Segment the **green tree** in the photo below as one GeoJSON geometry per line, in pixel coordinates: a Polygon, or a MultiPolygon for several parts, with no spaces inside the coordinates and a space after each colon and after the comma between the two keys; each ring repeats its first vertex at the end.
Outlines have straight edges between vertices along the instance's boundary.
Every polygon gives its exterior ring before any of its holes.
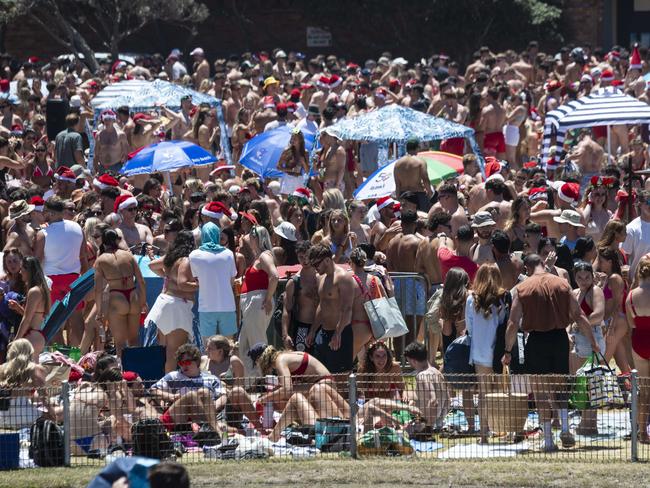
{"type": "Polygon", "coordinates": [[[117,59],[121,42],[153,21],[163,21],[184,27],[192,31],[197,24],[205,20],[209,14],[208,8],[198,0],[2,0],[3,7],[0,11],[0,22],[8,22],[22,16],[27,16],[36,22],[47,33],[69,51],[77,55],[82,54],[84,61],[93,72],[97,70],[97,65],[91,45],[98,45],[111,52],[113,59],[117,59]],[[88,34],[92,35],[93,42],[89,41],[88,34]]]}

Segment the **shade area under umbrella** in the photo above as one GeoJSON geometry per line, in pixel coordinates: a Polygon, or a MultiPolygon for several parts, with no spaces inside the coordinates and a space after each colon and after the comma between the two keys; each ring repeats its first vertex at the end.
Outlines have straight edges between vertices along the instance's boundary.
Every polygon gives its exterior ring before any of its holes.
{"type": "Polygon", "coordinates": [[[121,173],[127,176],[145,174],[149,174],[157,172],[172,172],[184,168],[209,164],[217,162],[217,158],[212,154],[200,146],[189,141],[175,140],[151,144],[145,147],[133,155],[122,168],[121,173]]]}
{"type": "MultiPolygon", "coordinates": [[[[428,151],[417,154],[425,160],[430,183],[435,186],[443,180],[455,177],[462,172],[462,157],[448,153],[435,151],[428,151]]],[[[394,169],[396,161],[392,161],[376,171],[366,179],[362,185],[360,185],[354,193],[355,198],[361,200],[374,199],[393,194],[396,189],[394,174],[394,169]]]]}

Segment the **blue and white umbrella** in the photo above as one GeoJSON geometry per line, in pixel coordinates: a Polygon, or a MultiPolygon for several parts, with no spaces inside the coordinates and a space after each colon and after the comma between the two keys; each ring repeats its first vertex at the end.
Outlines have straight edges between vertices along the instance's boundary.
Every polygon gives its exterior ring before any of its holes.
{"type": "Polygon", "coordinates": [[[198,145],[187,141],[176,140],[157,143],[147,146],[135,154],[124,166],[121,171],[122,174],[129,176],[159,172],[172,172],[182,168],[209,164],[217,162],[217,158],[212,154],[198,145]]]}
{"type": "MultiPolygon", "coordinates": [[[[239,161],[242,165],[264,178],[278,178],[285,174],[277,169],[277,164],[283,151],[287,146],[291,137],[292,126],[281,126],[279,127],[257,135],[251,139],[245,144],[239,161]]],[[[316,141],[316,135],[303,129],[302,130],[305,140],[305,150],[310,153],[316,141]]]]}

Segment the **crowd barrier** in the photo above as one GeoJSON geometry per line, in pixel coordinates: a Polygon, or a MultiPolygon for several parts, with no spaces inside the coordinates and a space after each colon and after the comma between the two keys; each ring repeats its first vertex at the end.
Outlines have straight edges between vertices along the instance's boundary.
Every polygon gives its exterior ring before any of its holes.
{"type": "Polygon", "coordinates": [[[178,390],[157,389],[138,381],[97,384],[64,382],[57,388],[21,389],[0,392],[0,468],[95,465],[101,466],[117,457],[135,455],[175,459],[188,463],[275,457],[288,459],[387,456],[439,459],[568,459],[578,461],[649,461],[650,447],[638,440],[639,417],[646,429],[650,378],[638,378],[636,372],[618,384],[615,394],[595,395],[592,381],[579,376],[481,375],[446,375],[430,370],[419,374],[373,375],[355,374],[287,381],[273,376],[225,381],[215,390],[178,385],[178,390]],[[279,387],[284,389],[274,401],[259,403],[260,398],[279,387]],[[544,436],[544,419],[553,417],[551,435],[544,436]],[[558,450],[546,451],[545,439],[551,438],[558,450]],[[569,429],[570,437],[563,432],[563,425],[569,429]]]}

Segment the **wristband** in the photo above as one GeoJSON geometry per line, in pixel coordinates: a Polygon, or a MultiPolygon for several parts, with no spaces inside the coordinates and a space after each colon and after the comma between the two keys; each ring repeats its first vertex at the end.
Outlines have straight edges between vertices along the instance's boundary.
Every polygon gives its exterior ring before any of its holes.
{"type": "Polygon", "coordinates": [[[512,355],[512,349],[508,351],[504,351],[504,354],[512,355]]]}

